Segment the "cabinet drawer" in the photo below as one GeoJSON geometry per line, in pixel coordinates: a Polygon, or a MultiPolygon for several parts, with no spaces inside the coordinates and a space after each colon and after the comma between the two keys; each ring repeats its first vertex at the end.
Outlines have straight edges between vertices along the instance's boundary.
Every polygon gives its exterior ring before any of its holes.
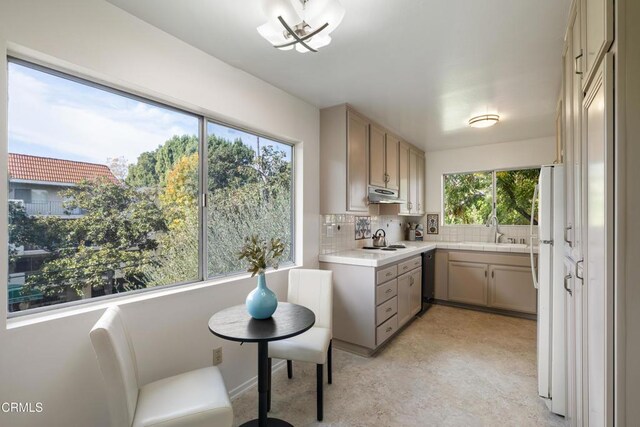
{"type": "Polygon", "coordinates": [[[397,295],[397,279],[394,279],[381,285],[377,286],[376,291],[376,304],[380,304],[384,302],[397,295]]]}
{"type": "Polygon", "coordinates": [[[397,275],[397,265],[395,265],[379,270],[376,274],[376,282],[377,284],[381,284],[395,278],[397,275]]]}
{"type": "Polygon", "coordinates": [[[389,318],[397,313],[397,305],[398,301],[397,297],[393,297],[393,298],[386,302],[380,305],[376,309],[376,324],[378,325],[385,321],[389,318]]]}
{"type": "Polygon", "coordinates": [[[395,315],[389,319],[381,325],[377,327],[376,334],[376,344],[379,345],[381,344],[389,338],[396,332],[397,328],[397,315],[395,315]]]}
{"type": "Polygon", "coordinates": [[[402,262],[398,264],[398,274],[402,274],[414,269],[420,267],[422,263],[421,257],[419,256],[406,261],[402,262]]]}

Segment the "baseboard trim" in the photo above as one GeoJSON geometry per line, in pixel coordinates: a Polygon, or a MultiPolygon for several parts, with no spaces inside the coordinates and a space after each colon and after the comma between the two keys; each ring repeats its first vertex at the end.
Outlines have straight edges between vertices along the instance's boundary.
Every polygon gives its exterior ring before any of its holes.
{"type": "Polygon", "coordinates": [[[507,316],[512,317],[522,318],[530,320],[537,320],[537,315],[512,311],[479,306],[443,300],[434,299],[432,302],[434,304],[447,306],[483,312],[494,314],[503,315],[507,316]]]}
{"type": "MultiPolygon", "coordinates": [[[[229,393],[230,399],[233,400],[240,396],[242,394],[249,389],[257,385],[257,375],[256,375],[233,389],[229,393]]],[[[286,366],[285,360],[280,360],[272,365],[272,373],[286,366]]]]}

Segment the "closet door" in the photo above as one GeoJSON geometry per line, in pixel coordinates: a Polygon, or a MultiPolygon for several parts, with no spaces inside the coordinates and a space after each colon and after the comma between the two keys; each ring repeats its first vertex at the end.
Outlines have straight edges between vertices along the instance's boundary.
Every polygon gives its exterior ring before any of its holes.
{"type": "Polygon", "coordinates": [[[613,425],[613,288],[613,125],[613,54],[609,53],[605,57],[588,88],[584,101],[583,114],[583,146],[586,150],[585,161],[585,179],[586,213],[585,218],[586,240],[584,245],[585,257],[585,311],[584,322],[585,328],[586,372],[586,426],[608,426],[613,425]]]}

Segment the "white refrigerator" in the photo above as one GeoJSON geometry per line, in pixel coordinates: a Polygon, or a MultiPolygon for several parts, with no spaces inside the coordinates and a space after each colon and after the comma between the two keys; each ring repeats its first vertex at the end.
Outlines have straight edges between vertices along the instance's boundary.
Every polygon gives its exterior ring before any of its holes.
{"type": "Polygon", "coordinates": [[[562,165],[548,165],[541,168],[538,185],[532,202],[531,221],[531,236],[533,233],[535,200],[538,200],[538,239],[539,245],[537,275],[534,261],[533,246],[531,244],[531,260],[534,285],[538,291],[537,332],[537,348],[538,392],[552,412],[564,416],[566,412],[566,396],[567,392],[566,371],[565,315],[564,262],[564,174],[562,165]]]}

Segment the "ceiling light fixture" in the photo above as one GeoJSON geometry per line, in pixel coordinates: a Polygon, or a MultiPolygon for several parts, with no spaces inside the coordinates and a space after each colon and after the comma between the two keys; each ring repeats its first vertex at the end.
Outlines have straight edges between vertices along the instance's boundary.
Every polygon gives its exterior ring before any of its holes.
{"type": "Polygon", "coordinates": [[[259,34],[280,50],[289,50],[295,48],[299,53],[316,52],[320,48],[327,45],[331,42],[330,33],[340,24],[346,12],[338,0],[262,0],[263,10],[268,21],[257,28],[259,34]]]}
{"type": "Polygon", "coordinates": [[[470,127],[479,128],[484,128],[492,126],[499,122],[499,115],[495,114],[486,114],[471,118],[468,123],[470,127]]]}

